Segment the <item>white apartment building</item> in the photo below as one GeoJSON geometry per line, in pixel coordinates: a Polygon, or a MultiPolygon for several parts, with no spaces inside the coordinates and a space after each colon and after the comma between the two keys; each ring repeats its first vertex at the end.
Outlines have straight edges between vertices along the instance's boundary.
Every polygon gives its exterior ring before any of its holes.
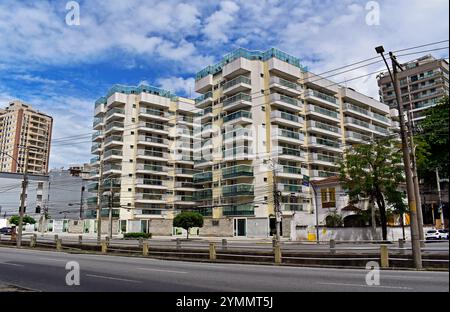
{"type": "MultiPolygon", "coordinates": [[[[302,66],[299,59],[273,48],[264,52],[239,49],[227,55],[217,64],[208,67],[197,73],[195,91],[202,95],[194,101],[173,96],[170,92],[147,86],[132,87],[116,86],[96,103],[92,152],[97,155],[90,162],[96,168],[92,174],[93,181],[104,181],[100,186],[104,195],[102,215],[106,217],[109,203],[116,209],[115,216],[120,219],[122,232],[147,231],[157,235],[172,233],[172,218],[183,209],[199,211],[205,216],[205,223],[199,234],[207,236],[233,236],[268,237],[274,233],[276,216],[275,201],[279,197],[283,236],[291,237],[297,226],[315,225],[313,191],[305,182],[309,179],[318,180],[335,175],[345,147],[353,144],[369,142],[373,138],[389,135],[396,124],[391,121],[389,107],[373,99],[310,73],[302,66]]],[[[93,210],[98,203],[98,195],[87,199],[93,210]]],[[[88,191],[98,192],[99,182],[92,182],[88,191]]],[[[320,223],[325,223],[326,213],[319,211],[320,223]]]]}

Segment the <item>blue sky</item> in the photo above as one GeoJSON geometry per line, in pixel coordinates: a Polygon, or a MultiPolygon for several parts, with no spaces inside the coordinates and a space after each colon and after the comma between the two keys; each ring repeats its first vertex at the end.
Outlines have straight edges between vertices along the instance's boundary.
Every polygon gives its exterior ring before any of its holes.
{"type": "MultiPolygon", "coordinates": [[[[375,56],[374,47],[383,44],[388,51],[449,39],[449,2],[445,0],[420,0],[376,1],[380,8],[379,25],[369,25],[366,21],[367,15],[373,13],[373,1],[340,0],[252,1],[237,0],[217,1],[202,1],[100,0],[78,1],[80,8],[80,26],[70,26],[65,23],[67,1],[52,0],[28,1],[0,0],[0,107],[16,98],[26,101],[38,109],[53,116],[55,121],[53,138],[89,133],[92,123],[94,101],[105,93],[110,86],[117,83],[135,85],[144,81],[152,85],[162,87],[184,96],[195,96],[193,90],[195,73],[206,66],[219,60],[221,56],[239,47],[265,50],[271,47],[276,47],[300,58],[311,71],[318,73],[370,57],[375,56]]],[[[60,167],[88,161],[91,156],[89,139],[85,137],[62,144],[53,144],[51,156],[51,167],[60,167]]],[[[370,96],[377,97],[377,88],[375,76],[348,82],[349,85],[370,96]]],[[[338,82],[382,69],[381,63],[335,77],[338,82]]],[[[432,52],[437,57],[448,57],[448,49],[432,52]]],[[[399,59],[405,61],[421,56],[417,54],[399,59]]],[[[438,46],[449,46],[447,42],[438,46]]]]}

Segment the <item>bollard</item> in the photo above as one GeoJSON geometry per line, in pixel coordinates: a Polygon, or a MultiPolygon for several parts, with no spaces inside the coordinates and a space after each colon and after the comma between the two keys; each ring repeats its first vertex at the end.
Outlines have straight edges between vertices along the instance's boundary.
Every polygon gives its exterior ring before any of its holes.
{"type": "Polygon", "coordinates": [[[144,242],[142,246],[143,257],[144,256],[148,256],[149,248],[148,246],[148,242],[144,242]]]}
{"type": "Polygon", "coordinates": [[[107,235],[105,238],[106,245],[109,247],[110,243],[110,239],[107,235]]]}
{"type": "Polygon", "coordinates": [[[216,257],[216,252],[215,243],[210,243],[209,248],[209,259],[213,261],[216,260],[217,256],[216,257]]]}
{"type": "Polygon", "coordinates": [[[181,249],[181,241],[178,237],[176,240],[176,249],[179,250],[181,249]]]}
{"type": "Polygon", "coordinates": [[[62,249],[62,239],[57,239],[56,242],[56,249],[57,251],[61,251],[62,249]]]}
{"type": "Polygon", "coordinates": [[[107,252],[107,247],[108,249],[106,241],[101,241],[101,252],[102,254],[106,254],[107,252]]]}
{"type": "Polygon", "coordinates": [[[227,239],[222,239],[222,248],[223,250],[227,250],[227,239]]]}
{"type": "Polygon", "coordinates": [[[81,245],[82,245],[82,240],[83,236],[81,235],[79,235],[78,238],[78,244],[81,245]]]}
{"type": "Polygon", "coordinates": [[[282,259],[281,248],[280,244],[278,242],[275,244],[274,251],[274,259],[276,264],[280,264],[282,263],[282,259]]]}
{"type": "Polygon", "coordinates": [[[139,248],[142,248],[143,244],[143,239],[141,236],[138,241],[139,245],[139,248]]]}
{"type": "Polygon", "coordinates": [[[57,242],[59,237],[57,236],[59,235],[54,235],[54,237],[55,245],[57,242]]]}
{"type": "Polygon", "coordinates": [[[381,267],[384,268],[388,268],[389,266],[388,245],[381,245],[380,248],[380,253],[381,267]]]}
{"type": "Polygon", "coordinates": [[[336,241],[334,239],[330,239],[330,252],[331,254],[335,254],[336,252],[336,241]]]}
{"type": "Polygon", "coordinates": [[[33,248],[36,246],[37,235],[35,234],[33,234],[30,239],[30,247],[33,248]]]}
{"type": "Polygon", "coordinates": [[[405,254],[405,250],[403,249],[404,247],[405,241],[403,239],[399,239],[398,242],[399,247],[400,251],[400,254],[405,254]]]}

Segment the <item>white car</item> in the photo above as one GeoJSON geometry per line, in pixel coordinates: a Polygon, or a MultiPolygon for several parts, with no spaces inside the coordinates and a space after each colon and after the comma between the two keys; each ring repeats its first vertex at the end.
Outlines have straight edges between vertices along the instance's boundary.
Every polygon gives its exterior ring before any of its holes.
{"type": "Polygon", "coordinates": [[[440,240],[442,239],[447,240],[449,239],[449,235],[448,230],[428,230],[426,233],[426,240],[440,240]]]}

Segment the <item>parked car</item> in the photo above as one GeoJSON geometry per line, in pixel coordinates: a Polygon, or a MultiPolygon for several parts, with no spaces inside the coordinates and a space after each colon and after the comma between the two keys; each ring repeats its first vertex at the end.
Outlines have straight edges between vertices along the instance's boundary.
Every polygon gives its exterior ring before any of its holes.
{"type": "Polygon", "coordinates": [[[443,239],[448,240],[449,238],[448,234],[448,230],[428,230],[426,233],[426,240],[439,240],[443,239]]]}
{"type": "Polygon", "coordinates": [[[11,235],[12,233],[12,228],[10,227],[2,227],[4,228],[0,228],[0,234],[7,235],[11,235]]]}

